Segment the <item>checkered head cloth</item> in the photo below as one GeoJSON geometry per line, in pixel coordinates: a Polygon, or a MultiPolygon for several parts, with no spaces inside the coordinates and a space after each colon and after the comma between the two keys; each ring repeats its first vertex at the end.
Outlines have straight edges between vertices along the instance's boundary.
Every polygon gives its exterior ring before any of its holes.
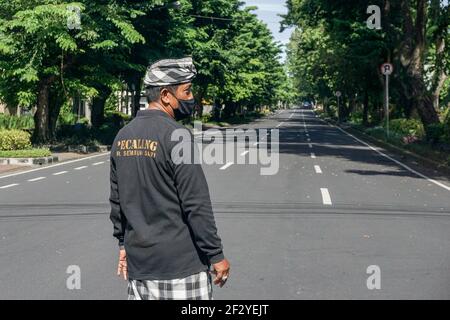
{"type": "Polygon", "coordinates": [[[196,69],[193,63],[192,58],[187,57],[180,59],[166,59],[158,61],[151,65],[147,70],[144,80],[144,86],[166,86],[173,85],[190,82],[196,75],[197,73],[196,69]]]}

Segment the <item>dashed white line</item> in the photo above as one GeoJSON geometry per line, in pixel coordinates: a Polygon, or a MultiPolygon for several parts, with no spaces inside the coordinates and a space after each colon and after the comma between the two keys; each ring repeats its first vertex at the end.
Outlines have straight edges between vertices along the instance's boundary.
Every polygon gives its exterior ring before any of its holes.
{"type": "Polygon", "coordinates": [[[104,161],[100,161],[102,162],[98,162],[91,164],[94,166],[96,166],[104,163],[104,161]]]}
{"type": "Polygon", "coordinates": [[[241,153],[241,156],[244,156],[250,152],[248,151],[243,151],[245,152],[241,153]]]}
{"type": "Polygon", "coordinates": [[[73,169],[75,170],[81,170],[87,168],[87,166],[83,166],[79,167],[73,169]]]}
{"type": "Polygon", "coordinates": [[[41,180],[46,179],[46,177],[39,177],[35,178],[27,180],[29,182],[33,182],[41,180]]]}
{"type": "Polygon", "coordinates": [[[37,171],[44,170],[51,168],[65,165],[69,164],[99,157],[109,154],[109,152],[104,152],[106,153],[99,154],[92,156],[86,157],[79,159],[68,161],[63,162],[56,164],[38,168],[11,174],[0,176],[0,179],[8,178],[9,177],[21,175],[37,171]]]}
{"type": "Polygon", "coordinates": [[[55,176],[60,175],[67,173],[69,171],[62,171],[58,172],[52,174],[55,176]]]}
{"type": "Polygon", "coordinates": [[[316,173],[318,174],[322,174],[323,173],[319,165],[315,165],[314,168],[316,173]]]}
{"type": "Polygon", "coordinates": [[[329,192],[327,188],[321,188],[321,192],[324,206],[325,205],[332,205],[331,197],[329,192]]]}
{"type": "Polygon", "coordinates": [[[228,163],[221,167],[220,170],[224,170],[231,166],[232,164],[233,166],[233,162],[228,162],[228,163]]]}
{"type": "Polygon", "coordinates": [[[0,187],[0,189],[4,189],[19,185],[20,184],[15,183],[13,184],[11,184],[0,187]]]}

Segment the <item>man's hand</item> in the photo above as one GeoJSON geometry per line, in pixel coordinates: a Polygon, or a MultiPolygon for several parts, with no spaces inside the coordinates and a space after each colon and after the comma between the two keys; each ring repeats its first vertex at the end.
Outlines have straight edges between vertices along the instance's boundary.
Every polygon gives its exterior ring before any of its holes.
{"type": "Polygon", "coordinates": [[[127,271],[127,266],[126,251],[123,249],[122,248],[119,252],[119,260],[117,274],[119,277],[122,273],[124,278],[126,281],[128,276],[127,271]]]}
{"type": "Polygon", "coordinates": [[[213,264],[214,271],[212,271],[216,276],[213,282],[215,285],[219,285],[221,288],[225,284],[228,278],[230,270],[230,265],[227,259],[225,259],[215,264],[213,264]]]}

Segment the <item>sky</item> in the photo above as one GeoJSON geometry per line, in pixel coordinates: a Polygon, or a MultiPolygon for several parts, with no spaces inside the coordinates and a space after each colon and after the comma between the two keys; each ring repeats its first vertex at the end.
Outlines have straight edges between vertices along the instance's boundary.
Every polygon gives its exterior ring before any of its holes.
{"type": "MultiPolygon", "coordinates": [[[[281,33],[279,31],[282,18],[277,15],[287,13],[287,9],[285,6],[285,0],[245,0],[247,6],[257,6],[258,10],[254,11],[262,21],[266,23],[271,31],[276,41],[278,41],[285,45],[289,42],[289,39],[293,29],[288,29],[281,33]]],[[[284,52],[282,55],[282,60],[286,59],[284,52]]]]}

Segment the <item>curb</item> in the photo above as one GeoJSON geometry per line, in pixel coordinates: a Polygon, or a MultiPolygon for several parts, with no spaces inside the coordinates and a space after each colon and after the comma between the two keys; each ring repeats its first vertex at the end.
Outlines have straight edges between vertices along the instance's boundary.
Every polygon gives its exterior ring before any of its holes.
{"type": "Polygon", "coordinates": [[[50,157],[29,158],[0,158],[0,165],[24,165],[22,166],[38,165],[49,164],[54,163],[59,161],[59,158],[56,156],[48,156],[50,157]]]}

